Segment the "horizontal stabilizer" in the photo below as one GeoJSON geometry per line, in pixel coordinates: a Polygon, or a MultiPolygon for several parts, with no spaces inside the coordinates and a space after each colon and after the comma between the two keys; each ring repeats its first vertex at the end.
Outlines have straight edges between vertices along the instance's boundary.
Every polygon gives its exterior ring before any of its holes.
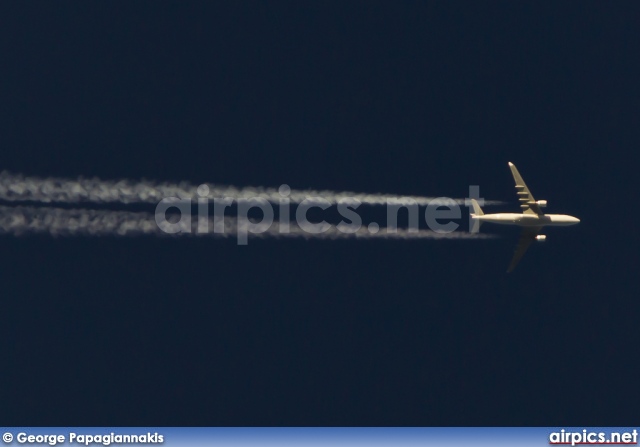
{"type": "Polygon", "coordinates": [[[472,206],[473,210],[473,214],[480,216],[484,215],[484,213],[481,208],[477,201],[475,199],[471,199],[472,206]]]}

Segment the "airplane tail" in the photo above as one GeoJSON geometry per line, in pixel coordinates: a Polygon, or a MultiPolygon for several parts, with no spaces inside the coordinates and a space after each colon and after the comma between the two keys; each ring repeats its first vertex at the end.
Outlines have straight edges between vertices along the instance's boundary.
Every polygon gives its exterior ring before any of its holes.
{"type": "Polygon", "coordinates": [[[478,233],[482,222],[478,217],[485,215],[478,203],[475,199],[471,199],[472,206],[473,210],[473,213],[471,213],[471,224],[470,233],[478,233]]]}

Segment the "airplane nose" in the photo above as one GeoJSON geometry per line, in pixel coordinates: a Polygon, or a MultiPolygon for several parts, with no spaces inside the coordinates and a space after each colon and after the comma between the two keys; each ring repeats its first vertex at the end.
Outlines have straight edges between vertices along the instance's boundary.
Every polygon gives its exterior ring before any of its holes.
{"type": "Polygon", "coordinates": [[[575,219],[575,223],[580,223],[580,219],[578,218],[573,218],[575,219]]]}

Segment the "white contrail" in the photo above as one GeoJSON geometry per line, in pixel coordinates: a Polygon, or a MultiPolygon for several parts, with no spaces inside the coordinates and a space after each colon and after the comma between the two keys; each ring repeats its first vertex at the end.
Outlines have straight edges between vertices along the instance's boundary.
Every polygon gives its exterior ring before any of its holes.
{"type": "MultiPolygon", "coordinates": [[[[271,203],[279,203],[286,196],[292,204],[298,204],[306,199],[312,204],[318,197],[334,205],[341,199],[355,199],[366,205],[383,205],[389,202],[399,205],[415,203],[424,206],[433,203],[465,205],[465,199],[451,199],[434,201],[434,197],[410,196],[399,196],[384,194],[370,194],[316,190],[291,190],[285,185],[279,189],[274,188],[248,187],[241,188],[230,186],[209,185],[201,189],[187,182],[175,183],[158,183],[145,180],[135,182],[128,180],[120,180],[116,181],[80,178],[76,180],[57,178],[46,178],[28,177],[3,171],[0,175],[0,200],[48,203],[117,203],[121,204],[140,203],[158,203],[164,198],[193,199],[200,197],[212,199],[227,197],[238,200],[264,199],[271,203]]],[[[483,205],[494,205],[503,203],[498,201],[485,201],[483,205]]]]}
{"type": "Polygon", "coordinates": [[[180,231],[172,234],[167,233],[156,222],[155,215],[147,212],[135,212],[121,211],[18,206],[16,207],[0,206],[0,234],[5,234],[18,236],[32,234],[47,234],[55,236],[130,236],[147,235],[173,237],[187,236],[198,237],[238,237],[241,233],[252,238],[354,239],[352,238],[367,239],[484,239],[495,237],[487,234],[459,232],[439,233],[429,230],[419,230],[412,233],[406,229],[399,229],[394,233],[388,233],[386,227],[372,233],[367,227],[361,227],[356,233],[344,233],[334,226],[330,227],[328,231],[318,234],[309,233],[293,222],[289,222],[285,231],[277,221],[267,228],[263,228],[260,233],[255,233],[256,224],[249,220],[232,217],[216,218],[210,217],[204,228],[194,215],[191,219],[182,219],[176,223],[180,231]],[[224,221],[224,232],[213,232],[221,230],[224,221]]]}

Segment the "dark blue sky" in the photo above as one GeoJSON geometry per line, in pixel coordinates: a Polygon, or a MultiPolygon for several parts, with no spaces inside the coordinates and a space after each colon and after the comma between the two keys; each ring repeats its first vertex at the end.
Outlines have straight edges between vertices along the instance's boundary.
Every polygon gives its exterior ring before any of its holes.
{"type": "MultiPolygon", "coordinates": [[[[513,274],[504,274],[519,234],[513,228],[483,227],[505,237],[486,241],[250,241],[248,246],[212,239],[0,237],[1,311],[0,421],[6,425],[621,425],[637,423],[637,413],[628,405],[638,401],[638,319],[637,153],[640,142],[640,47],[639,8],[631,2],[321,2],[226,2],[158,2],[4,2],[0,7],[0,169],[40,176],[123,178],[273,186],[461,197],[476,183],[485,198],[509,201],[503,209],[519,209],[507,162],[515,162],[536,198],[549,200],[549,211],[581,217],[580,226],[548,230],[547,244],[534,245],[513,274]]],[[[362,213],[372,219],[381,212],[369,209],[362,213]]]]}

